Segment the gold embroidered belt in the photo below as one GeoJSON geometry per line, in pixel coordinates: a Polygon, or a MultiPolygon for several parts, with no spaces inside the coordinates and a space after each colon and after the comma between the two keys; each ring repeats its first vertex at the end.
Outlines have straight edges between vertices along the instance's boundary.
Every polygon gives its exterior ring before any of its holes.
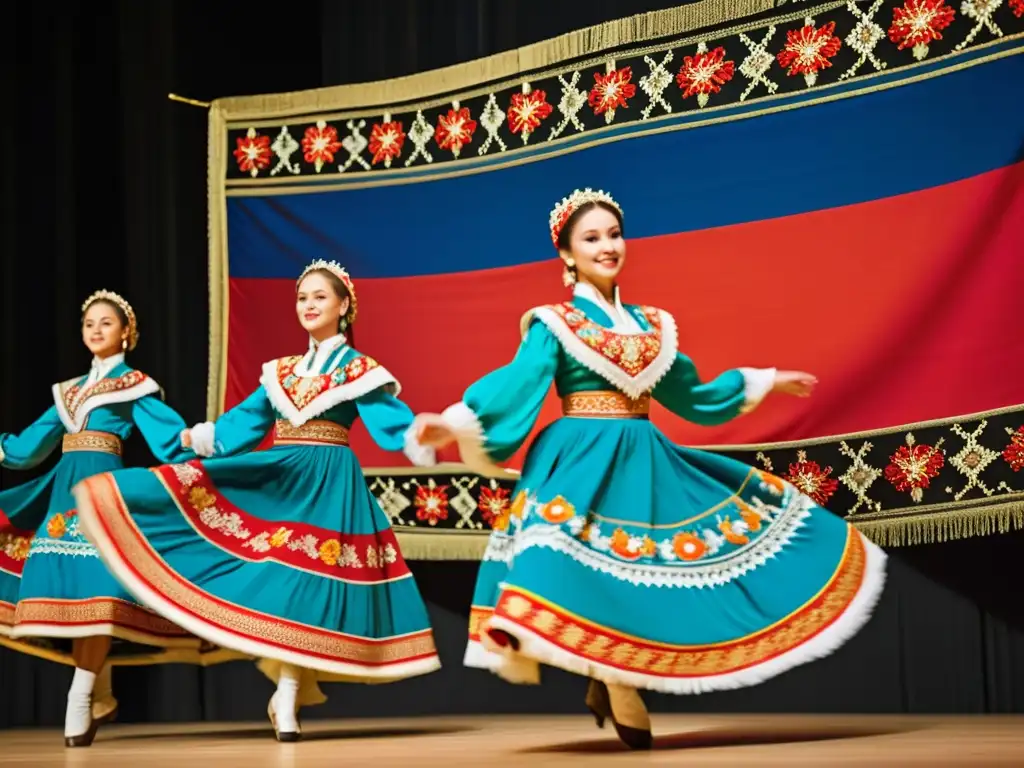
{"type": "Polygon", "coordinates": [[[62,449],[64,453],[87,451],[105,453],[118,456],[122,456],[122,442],[120,438],[113,434],[99,431],[85,430],[80,432],[65,434],[63,438],[62,449]]]}
{"type": "Polygon", "coordinates": [[[591,391],[573,393],[562,398],[563,415],[569,417],[612,418],[649,418],[651,396],[647,393],[634,400],[617,391],[591,391]]]}
{"type": "Polygon", "coordinates": [[[300,426],[295,426],[286,420],[278,420],[275,426],[274,445],[316,444],[349,446],[349,430],[342,425],[326,420],[311,420],[300,426]]]}

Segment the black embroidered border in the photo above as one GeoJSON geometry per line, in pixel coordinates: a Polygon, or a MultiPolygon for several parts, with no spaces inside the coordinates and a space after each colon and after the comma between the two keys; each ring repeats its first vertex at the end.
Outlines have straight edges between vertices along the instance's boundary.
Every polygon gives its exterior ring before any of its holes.
{"type": "Polygon", "coordinates": [[[964,14],[962,5],[948,0],[919,0],[943,4],[955,14],[951,24],[924,48],[910,46],[902,50],[888,37],[896,11],[914,0],[878,0],[874,2],[826,3],[787,3],[765,15],[647,45],[642,51],[607,51],[597,64],[598,55],[563,64],[560,72],[524,73],[512,84],[505,80],[486,93],[486,86],[429,100],[425,105],[395,105],[389,109],[357,110],[338,120],[328,112],[287,119],[271,128],[232,124],[227,132],[227,180],[274,177],[288,178],[297,183],[356,173],[387,173],[402,169],[464,162],[470,158],[493,157],[524,146],[522,135],[512,133],[507,112],[512,99],[528,82],[533,92],[543,91],[552,110],[530,136],[528,146],[534,147],[557,138],[592,134],[598,128],[619,126],[668,114],[676,115],[701,111],[697,93],[685,98],[676,78],[685,58],[699,55],[698,41],[709,53],[724,47],[724,61],[733,62],[733,75],[715,92],[707,95],[707,107],[724,107],[864,78],[879,71],[892,72],[954,52],[1024,32],[1024,1],[1010,0],[989,11],[990,3],[974,0],[969,4],[975,14],[990,14],[988,25],[964,14]],[[558,106],[573,90],[591,92],[597,75],[605,75],[606,63],[613,60],[616,71],[629,66],[636,92],[609,122],[586,102],[556,136],[554,129],[567,118],[558,106]],[[803,29],[806,17],[813,18],[814,31],[835,24],[831,35],[842,43],[826,67],[809,76],[784,68],[777,57],[787,44],[787,36],[803,29]],[[478,125],[458,156],[439,146],[436,135],[439,118],[447,114],[456,101],[478,125]],[[400,154],[388,166],[382,161],[374,162],[368,143],[374,126],[383,122],[385,113],[401,124],[406,137],[400,154]],[[323,120],[322,130],[335,130],[338,144],[330,160],[323,157],[319,170],[314,157],[303,149],[303,137],[323,120]],[[658,103],[641,85],[665,62],[663,104],[658,103]],[[253,142],[263,145],[267,163],[252,173],[242,161],[253,142]],[[492,98],[500,125],[491,136],[485,128],[483,114],[492,98]],[[409,132],[420,116],[426,153],[418,151],[409,132]],[[758,75],[758,59],[771,65],[758,75]],[[339,145],[343,140],[357,151],[353,153],[339,145]]]}
{"type": "MultiPolygon", "coordinates": [[[[880,543],[895,545],[987,534],[1024,526],[1024,405],[992,413],[864,434],[760,448],[712,450],[787,479],[832,512],[844,517],[880,543]]],[[[488,501],[510,503],[515,479],[493,479],[454,470],[403,474],[368,474],[368,484],[399,532],[465,534],[489,532],[491,516],[484,513],[488,501]]],[[[410,540],[425,540],[419,535],[402,539],[403,550],[408,549],[410,540]]],[[[406,551],[406,557],[417,558],[416,551],[406,551]]]]}

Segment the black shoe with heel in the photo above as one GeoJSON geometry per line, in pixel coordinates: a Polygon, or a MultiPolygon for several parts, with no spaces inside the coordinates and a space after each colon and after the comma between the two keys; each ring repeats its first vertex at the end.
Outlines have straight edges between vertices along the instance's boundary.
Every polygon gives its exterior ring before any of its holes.
{"type": "Polygon", "coordinates": [[[622,724],[616,721],[612,710],[609,693],[605,683],[591,679],[589,683],[585,701],[587,707],[594,717],[598,727],[603,728],[606,719],[611,719],[620,740],[631,750],[651,750],[653,743],[651,730],[633,728],[622,724]]]}

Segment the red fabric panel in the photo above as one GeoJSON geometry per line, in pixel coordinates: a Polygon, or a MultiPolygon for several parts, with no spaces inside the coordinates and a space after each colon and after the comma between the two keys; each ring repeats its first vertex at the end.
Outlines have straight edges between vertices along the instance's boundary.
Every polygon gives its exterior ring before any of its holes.
{"type": "MultiPolygon", "coordinates": [[[[655,409],[654,418],[674,441],[692,444],[755,443],[825,436],[970,413],[1024,402],[1024,379],[1015,374],[1016,361],[1024,359],[1024,324],[1017,321],[1019,288],[1024,282],[1024,171],[1023,163],[953,184],[888,199],[778,219],[629,242],[629,261],[621,284],[626,302],[653,304],[673,312],[680,327],[680,349],[694,359],[705,378],[735,366],[800,368],[820,376],[820,389],[811,400],[772,398],[755,413],[718,428],[698,428],[655,409]]],[[[565,299],[554,254],[550,263],[439,276],[356,281],[360,304],[358,349],[379,359],[405,386],[404,398],[414,410],[438,410],[458,399],[468,383],[511,359],[517,347],[519,317],[531,306],[565,299]]],[[[235,404],[255,387],[262,361],[303,350],[308,343],[294,316],[292,280],[231,280],[227,406],[235,404]]],[[[352,439],[365,467],[407,464],[403,457],[379,451],[358,428],[352,439]]],[[[538,426],[557,416],[557,404],[552,396],[538,426]]]]}

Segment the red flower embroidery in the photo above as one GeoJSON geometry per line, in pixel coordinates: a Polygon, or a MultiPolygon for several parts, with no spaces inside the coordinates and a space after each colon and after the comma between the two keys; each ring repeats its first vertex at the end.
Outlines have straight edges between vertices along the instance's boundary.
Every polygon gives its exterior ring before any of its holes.
{"type": "Polygon", "coordinates": [[[610,71],[603,75],[599,73],[594,74],[595,84],[589,94],[588,103],[593,108],[595,115],[605,114],[606,122],[610,123],[614,118],[615,110],[620,107],[627,108],[629,99],[633,98],[636,93],[636,87],[631,81],[632,74],[631,67],[626,67],[610,71]]]}
{"type": "Polygon", "coordinates": [[[588,318],[584,313],[569,303],[551,307],[565,323],[569,330],[586,345],[599,353],[606,359],[629,376],[634,377],[638,375],[656,360],[661,350],[661,317],[657,309],[649,307],[641,308],[653,331],[649,333],[633,334],[619,334],[604,328],[588,318]]]}
{"type": "Polygon", "coordinates": [[[360,355],[347,363],[344,367],[345,381],[349,383],[358,379],[368,372],[376,368],[380,367],[378,362],[374,359],[364,355],[360,355]]]}
{"type": "Polygon", "coordinates": [[[315,126],[311,126],[306,129],[302,142],[302,146],[305,161],[314,165],[318,174],[324,165],[334,161],[335,153],[342,147],[336,128],[328,125],[322,119],[315,126]]]}
{"type": "Polygon", "coordinates": [[[695,56],[685,56],[681,67],[676,77],[677,84],[681,90],[684,99],[696,95],[699,106],[704,107],[708,102],[711,93],[720,93],[721,86],[733,78],[735,71],[734,61],[724,61],[725,49],[720,46],[708,52],[702,42],[695,56]]]}
{"type": "Polygon", "coordinates": [[[939,448],[923,444],[914,444],[912,438],[908,438],[908,445],[900,447],[890,458],[890,462],[884,471],[884,475],[899,492],[910,491],[911,498],[916,502],[920,502],[923,497],[923,490],[929,487],[931,479],[937,476],[944,465],[944,457],[939,448]]]}
{"type": "Polygon", "coordinates": [[[1009,0],[1009,6],[1012,11],[1017,18],[1021,18],[1024,14],[1024,0],[1009,0]]]}
{"type": "Polygon", "coordinates": [[[426,486],[420,485],[417,490],[414,502],[417,509],[416,514],[417,519],[424,521],[434,527],[439,521],[447,519],[449,502],[446,494],[447,486],[426,486]]]}
{"type": "Polygon", "coordinates": [[[945,0],[907,0],[902,7],[893,9],[893,21],[888,31],[888,35],[891,42],[898,44],[898,50],[912,48],[915,59],[922,60],[927,56],[929,44],[933,41],[942,39],[941,30],[948,28],[955,18],[955,11],[945,4],[945,0]]]}
{"type": "Polygon", "coordinates": [[[499,487],[494,488],[484,487],[481,491],[478,506],[486,523],[497,529],[502,530],[507,529],[511,508],[510,490],[499,487]]]}
{"type": "Polygon", "coordinates": [[[525,144],[531,133],[539,127],[542,121],[552,113],[553,108],[546,100],[546,93],[542,89],[528,93],[517,93],[512,95],[507,113],[509,128],[513,134],[521,133],[525,144]]]}
{"type": "Polygon", "coordinates": [[[398,157],[402,150],[406,136],[401,121],[389,121],[378,124],[374,124],[369,138],[369,149],[373,156],[370,164],[375,165],[382,162],[389,168],[392,161],[398,157]]]}
{"type": "Polygon", "coordinates": [[[251,177],[256,177],[259,171],[265,169],[269,166],[271,157],[270,137],[266,135],[258,135],[254,128],[249,127],[245,137],[236,138],[236,148],[233,153],[240,171],[250,173],[251,177]]]}
{"type": "MultiPolygon", "coordinates": [[[[1010,466],[1015,472],[1024,469],[1024,425],[1012,433],[1011,440],[1009,444],[1002,453],[1003,457],[1010,466]]],[[[1024,5],[1024,0],[1020,1],[1024,5]]]]}
{"type": "Polygon", "coordinates": [[[437,127],[435,133],[435,139],[441,149],[451,150],[454,156],[458,157],[462,148],[471,141],[478,123],[470,117],[470,113],[467,107],[449,109],[446,115],[439,115],[437,127]]]}
{"type": "Polygon", "coordinates": [[[842,44],[840,39],[834,35],[835,22],[830,22],[819,28],[815,28],[812,24],[808,23],[800,29],[788,31],[786,44],[776,57],[781,66],[788,69],[787,75],[792,76],[803,74],[808,87],[816,81],[818,71],[832,67],[831,59],[838,53],[842,44]]]}
{"type": "Polygon", "coordinates": [[[830,476],[834,469],[830,466],[822,469],[817,461],[807,461],[805,452],[801,451],[798,454],[798,462],[790,464],[785,479],[798,489],[802,493],[808,496],[821,506],[825,506],[838,488],[838,481],[830,476]]]}

